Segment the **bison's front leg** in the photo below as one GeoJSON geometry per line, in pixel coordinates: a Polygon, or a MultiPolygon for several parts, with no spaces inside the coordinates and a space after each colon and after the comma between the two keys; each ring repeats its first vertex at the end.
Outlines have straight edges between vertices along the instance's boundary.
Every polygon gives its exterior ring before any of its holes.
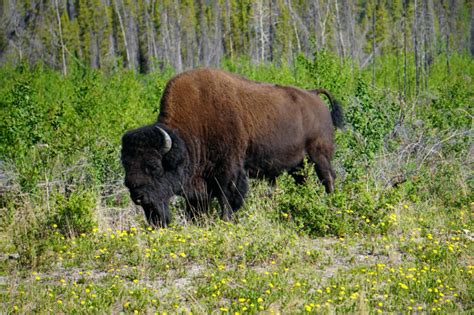
{"type": "Polygon", "coordinates": [[[221,217],[224,220],[228,221],[232,219],[233,213],[240,208],[243,204],[245,196],[248,190],[248,180],[246,175],[243,169],[239,169],[232,177],[218,179],[217,182],[220,192],[221,192],[218,198],[222,212],[221,217]]]}
{"type": "Polygon", "coordinates": [[[170,224],[171,218],[169,212],[168,206],[168,202],[164,202],[157,205],[151,204],[147,205],[143,205],[143,211],[144,209],[146,219],[149,224],[155,227],[166,227],[170,224]]]}

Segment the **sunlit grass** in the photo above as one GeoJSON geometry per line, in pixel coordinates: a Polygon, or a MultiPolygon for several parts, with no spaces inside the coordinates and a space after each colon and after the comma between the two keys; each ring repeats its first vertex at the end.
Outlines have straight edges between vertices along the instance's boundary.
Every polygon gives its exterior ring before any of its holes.
{"type": "Polygon", "coordinates": [[[191,224],[156,230],[143,225],[127,229],[97,228],[71,239],[58,234],[56,224],[48,227],[52,232],[45,258],[31,271],[20,268],[12,261],[2,261],[2,270],[8,271],[9,287],[2,286],[8,312],[91,312],[104,311],[134,313],[206,313],[214,311],[235,314],[266,312],[270,313],[353,312],[385,313],[390,312],[452,312],[465,311],[472,307],[472,285],[474,267],[472,263],[472,235],[467,233],[472,223],[467,217],[470,204],[447,216],[439,214],[436,218],[431,211],[423,214],[427,205],[404,202],[391,207],[398,209],[389,218],[393,221],[388,232],[367,234],[354,233],[338,237],[311,238],[295,232],[285,220],[274,220],[272,197],[259,195],[262,191],[257,184],[249,202],[233,224],[214,219],[200,226],[191,224]],[[454,216],[461,221],[451,228],[449,222],[454,216]],[[464,222],[464,230],[455,229],[464,222]],[[263,208],[254,209],[253,202],[263,208]],[[445,220],[443,225],[437,220],[445,220]]]}

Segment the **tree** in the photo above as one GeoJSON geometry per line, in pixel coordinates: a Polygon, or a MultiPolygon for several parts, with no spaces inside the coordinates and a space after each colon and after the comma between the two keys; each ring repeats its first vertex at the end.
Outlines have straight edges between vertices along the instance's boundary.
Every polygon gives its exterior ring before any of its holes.
{"type": "Polygon", "coordinates": [[[120,30],[122,36],[123,44],[125,52],[126,60],[125,66],[130,68],[131,66],[131,60],[128,43],[127,39],[127,35],[125,29],[124,23],[123,21],[122,14],[120,11],[118,1],[120,0],[112,0],[115,11],[115,13],[117,17],[119,22],[120,30]]]}
{"type": "MultiPolygon", "coordinates": [[[[402,45],[404,57],[411,52],[415,58],[415,81],[417,87],[428,84],[425,79],[433,60],[441,54],[445,54],[447,70],[450,71],[450,56],[456,52],[474,54],[474,25],[472,1],[458,0],[390,0],[316,0],[312,1],[296,0],[144,0],[10,0],[2,5],[3,12],[0,27],[0,60],[26,60],[31,63],[41,61],[66,73],[71,63],[103,69],[107,72],[115,67],[124,67],[142,72],[154,71],[157,61],[161,69],[167,63],[179,71],[200,65],[209,66],[219,66],[223,57],[234,59],[245,57],[258,64],[269,61],[280,63],[292,63],[296,54],[312,55],[315,50],[328,50],[339,54],[342,59],[349,57],[363,67],[370,65],[373,69],[381,56],[394,53],[399,61],[402,45]]],[[[404,67],[404,91],[408,83],[407,67],[404,67]]],[[[401,84],[401,72],[397,69],[397,75],[401,84]]]]}
{"type": "Polygon", "coordinates": [[[55,7],[56,15],[58,23],[58,32],[59,32],[61,48],[62,54],[61,53],[62,59],[62,67],[63,75],[66,75],[67,73],[66,56],[65,46],[63,38],[63,33],[61,19],[59,11],[59,7],[58,0],[55,0],[55,7]]]}
{"type": "Polygon", "coordinates": [[[470,17],[470,50],[471,56],[474,56],[474,6],[471,2],[470,17]]]}
{"type": "Polygon", "coordinates": [[[418,24],[419,16],[419,11],[418,0],[414,0],[414,14],[413,35],[414,48],[413,52],[414,54],[415,70],[415,93],[418,94],[419,90],[419,82],[420,78],[419,67],[419,61],[418,32],[419,22],[418,24]]]}

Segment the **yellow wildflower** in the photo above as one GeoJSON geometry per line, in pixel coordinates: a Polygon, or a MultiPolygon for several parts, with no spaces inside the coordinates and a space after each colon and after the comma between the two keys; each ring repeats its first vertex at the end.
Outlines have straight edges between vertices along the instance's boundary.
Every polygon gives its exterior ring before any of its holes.
{"type": "Polygon", "coordinates": [[[405,290],[409,289],[408,288],[408,286],[402,283],[398,283],[401,288],[405,290]]]}

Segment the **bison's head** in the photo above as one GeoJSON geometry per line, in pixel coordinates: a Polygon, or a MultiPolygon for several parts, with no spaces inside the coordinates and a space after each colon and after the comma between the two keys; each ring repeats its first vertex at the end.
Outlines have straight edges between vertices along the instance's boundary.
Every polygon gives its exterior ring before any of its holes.
{"type": "Polygon", "coordinates": [[[154,226],[167,226],[170,221],[170,216],[168,205],[170,198],[182,189],[186,171],[187,154],[183,142],[176,133],[161,125],[156,124],[129,131],[122,137],[122,147],[121,158],[125,173],[125,184],[129,190],[134,203],[143,207],[148,222],[154,226]]]}

